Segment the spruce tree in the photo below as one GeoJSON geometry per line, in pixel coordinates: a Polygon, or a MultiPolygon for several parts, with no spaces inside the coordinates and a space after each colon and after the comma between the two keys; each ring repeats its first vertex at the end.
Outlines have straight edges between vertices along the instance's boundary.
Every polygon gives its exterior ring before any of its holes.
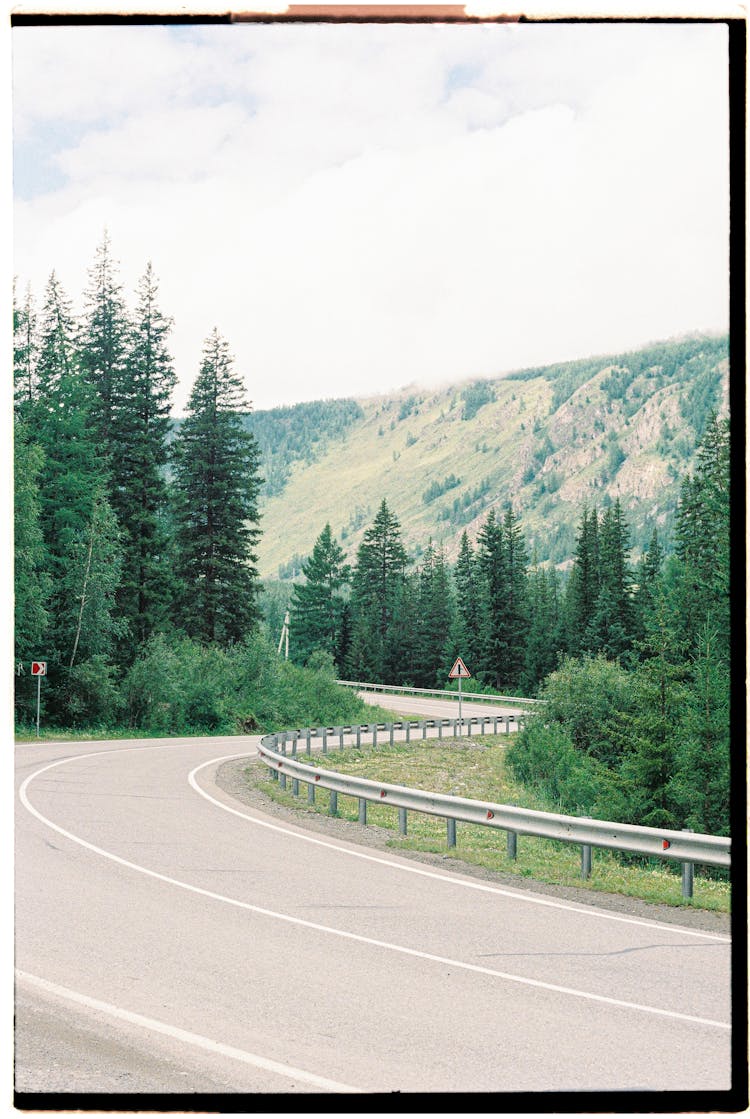
{"type": "Polygon", "coordinates": [[[30,421],[34,436],[44,450],[44,472],[40,495],[40,524],[44,538],[52,584],[48,604],[49,706],[59,719],[66,721],[74,702],[80,717],[103,717],[110,698],[107,675],[116,637],[122,632],[114,616],[114,599],[121,567],[118,526],[107,497],[109,478],[94,434],[92,390],[80,372],[74,341],[75,326],[69,302],[53,272],[48,283],[40,325],[39,352],[36,374],[37,394],[30,421]],[[85,662],[97,658],[89,675],[84,700],[72,677],[73,667],[86,674],[85,662]]]}
{"type": "Polygon", "coordinates": [[[528,577],[528,593],[529,625],[526,643],[524,668],[521,680],[521,690],[524,694],[534,694],[539,684],[555,669],[562,646],[560,629],[562,620],[559,578],[555,569],[548,570],[540,566],[535,551],[532,562],[532,568],[528,577]]]}
{"type": "Polygon", "coordinates": [[[14,399],[16,414],[27,419],[35,397],[36,383],[36,359],[37,341],[36,332],[37,318],[30,287],[27,288],[24,300],[20,306],[16,304],[14,282],[14,306],[13,310],[14,346],[14,399]]]}
{"type": "Polygon", "coordinates": [[[591,627],[593,620],[600,587],[599,546],[599,523],[596,509],[590,511],[584,506],[579,527],[573,564],[567,586],[568,648],[573,655],[595,651],[591,627]]]}
{"type": "Polygon", "coordinates": [[[259,587],[255,548],[260,535],[258,501],[261,479],[259,475],[259,453],[255,437],[244,429],[241,413],[248,409],[241,380],[233,371],[233,362],[226,342],[215,329],[204,344],[201,367],[189,400],[187,413],[174,442],[174,500],[176,567],[180,584],[176,606],[176,621],[189,636],[207,643],[227,644],[244,638],[258,623],[257,599],[259,587]]]}
{"type": "Polygon", "coordinates": [[[634,630],[634,614],[631,596],[632,579],[627,560],[629,548],[629,532],[618,500],[604,512],[599,532],[599,589],[592,618],[589,625],[587,643],[596,653],[602,652],[608,659],[619,659],[631,646],[634,630]]]}
{"type": "MultiPolygon", "coordinates": [[[[118,275],[118,265],[112,256],[109,235],[105,229],[102,241],[96,250],[95,261],[89,272],[89,284],[85,293],[85,309],[78,340],[78,348],[82,369],[94,392],[92,410],[92,415],[96,436],[104,454],[110,453],[117,435],[115,415],[122,406],[122,397],[130,323],[118,275]]],[[[120,484],[116,474],[112,480],[115,488],[120,484]]]]}
{"type": "Polygon", "coordinates": [[[446,636],[451,630],[454,613],[452,590],[443,551],[430,541],[419,570],[418,601],[418,648],[417,685],[425,688],[444,687],[450,666],[445,664],[445,650],[446,636]]]}
{"type": "Polygon", "coordinates": [[[461,536],[458,556],[453,571],[453,581],[455,589],[455,606],[452,620],[445,644],[444,661],[449,670],[457,657],[461,657],[474,676],[480,672],[481,630],[481,620],[479,574],[474,553],[466,531],[461,536]]]}
{"type": "Polygon", "coordinates": [[[503,630],[504,588],[506,576],[502,528],[498,523],[494,509],[490,509],[487,517],[477,536],[477,565],[480,576],[480,601],[481,627],[479,669],[485,680],[496,688],[503,668],[505,645],[503,630]]]}
{"type": "Polygon", "coordinates": [[[349,569],[345,562],[345,555],[327,523],[314,544],[312,554],[302,563],[302,571],[305,581],[294,585],[290,606],[291,644],[295,660],[304,663],[316,648],[329,652],[340,669],[340,646],[344,601],[342,592],[349,580],[349,569]]]}
{"type": "Polygon", "coordinates": [[[16,717],[20,723],[32,717],[33,697],[30,692],[28,679],[29,661],[46,657],[45,641],[48,625],[48,603],[50,583],[47,567],[47,556],[40,524],[39,479],[44,467],[44,454],[40,446],[29,442],[27,430],[19,420],[14,425],[14,656],[16,667],[16,717]]]}
{"type": "Polygon", "coordinates": [[[395,682],[385,677],[394,671],[394,649],[388,642],[389,630],[396,616],[396,608],[401,598],[407,563],[406,553],[401,540],[400,524],[384,498],[373,523],[365,532],[359,547],[352,582],[352,610],[353,614],[352,663],[358,677],[378,682],[395,682]]]}
{"type": "Polygon", "coordinates": [[[111,409],[112,441],[109,463],[113,478],[112,501],[123,535],[123,578],[118,594],[118,611],[129,627],[130,638],[121,651],[124,660],[132,660],[140,647],[166,618],[172,590],[170,543],[165,521],[167,516],[167,486],[165,472],[168,454],[167,439],[171,424],[169,414],[171,395],[176,379],[167,343],[171,322],[158,308],[158,287],[150,262],[138,287],[138,305],[128,338],[127,355],[116,406],[111,409]]]}
{"type": "Polygon", "coordinates": [[[505,579],[504,594],[504,619],[503,630],[504,652],[499,684],[502,690],[517,692],[524,668],[529,624],[527,574],[528,557],[519,518],[509,505],[503,517],[503,542],[505,579]]]}

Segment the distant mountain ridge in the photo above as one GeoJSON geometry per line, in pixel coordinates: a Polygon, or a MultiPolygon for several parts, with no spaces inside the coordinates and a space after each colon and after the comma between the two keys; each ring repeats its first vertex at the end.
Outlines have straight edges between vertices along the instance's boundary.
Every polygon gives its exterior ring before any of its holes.
{"type": "Polygon", "coordinates": [[[416,562],[431,538],[453,560],[464,528],[473,539],[491,507],[500,510],[509,501],[520,516],[530,553],[535,548],[539,561],[566,566],[574,551],[576,527],[584,504],[603,508],[619,497],[631,528],[634,555],[644,549],[655,525],[667,543],[683,478],[693,465],[695,450],[711,411],[728,412],[729,366],[728,337],[703,335],[655,344],[632,352],[524,370],[436,389],[408,388],[389,395],[355,400],[329,400],[252,413],[244,421],[259,440],[267,484],[263,494],[259,567],[264,579],[294,577],[327,521],[352,559],[384,496],[401,523],[404,543],[416,562]]]}

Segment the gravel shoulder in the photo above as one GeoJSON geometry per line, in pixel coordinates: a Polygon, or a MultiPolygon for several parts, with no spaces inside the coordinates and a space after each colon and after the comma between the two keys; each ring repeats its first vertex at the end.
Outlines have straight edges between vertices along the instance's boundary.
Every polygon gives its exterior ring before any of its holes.
{"type": "Polygon", "coordinates": [[[239,802],[271,817],[326,836],[362,846],[376,849],[440,869],[444,874],[453,872],[494,884],[570,900],[577,904],[593,906],[632,916],[728,936],[731,932],[731,917],[727,914],[691,908],[658,905],[622,895],[548,884],[506,873],[490,871],[448,855],[402,850],[389,844],[395,833],[377,826],[368,826],[308,811],[303,802],[298,810],[280,805],[248,782],[245,771],[252,767],[259,775],[266,772],[261,762],[243,758],[230,760],[222,764],[216,774],[216,785],[239,802]]]}

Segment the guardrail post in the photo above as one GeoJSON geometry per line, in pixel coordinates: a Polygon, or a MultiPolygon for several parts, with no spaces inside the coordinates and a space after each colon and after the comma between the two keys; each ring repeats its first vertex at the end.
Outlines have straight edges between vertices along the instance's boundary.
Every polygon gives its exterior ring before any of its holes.
{"type": "Polygon", "coordinates": [[[484,736],[486,732],[486,728],[487,718],[483,716],[480,721],[481,723],[481,735],[484,736]]]}
{"type": "Polygon", "coordinates": [[[322,739],[322,752],[327,754],[327,728],[321,727],[319,729],[319,733],[322,739]]]}
{"type": "Polygon", "coordinates": [[[308,805],[315,805],[315,786],[313,782],[308,783],[307,797],[307,801],[308,805]]]}
{"type": "Polygon", "coordinates": [[[497,736],[498,730],[498,717],[494,715],[493,730],[493,734],[497,736]]]}
{"type": "Polygon", "coordinates": [[[406,733],[405,740],[408,744],[410,741],[410,722],[408,719],[404,724],[406,733]]]}
{"type": "Polygon", "coordinates": [[[331,790],[330,793],[329,814],[332,816],[336,816],[338,813],[337,800],[337,790],[331,790]]]}
{"type": "Polygon", "coordinates": [[[358,803],[358,814],[359,822],[362,826],[367,824],[367,802],[365,798],[359,798],[358,803]]]}
{"type": "Polygon", "coordinates": [[[400,835],[407,835],[407,809],[399,806],[398,813],[398,829],[400,835]]]}
{"type": "Polygon", "coordinates": [[[286,776],[283,772],[279,772],[279,778],[280,790],[286,790],[286,776]]]}
{"type": "Polygon", "coordinates": [[[298,742],[299,732],[294,730],[292,741],[292,756],[295,757],[297,756],[298,742]]]}
{"type": "Polygon", "coordinates": [[[372,742],[373,749],[377,748],[377,724],[372,724],[371,727],[373,737],[372,742]]]}
{"type": "Polygon", "coordinates": [[[361,745],[361,726],[358,724],[356,728],[356,747],[359,749],[361,745]]]}
{"type": "Polygon", "coordinates": [[[456,823],[455,819],[449,818],[447,820],[447,847],[456,847],[456,823]]]}
{"type": "Polygon", "coordinates": [[[453,723],[453,735],[454,737],[458,737],[458,720],[454,718],[453,723]]]}
{"type": "Polygon", "coordinates": [[[439,740],[442,740],[443,723],[443,719],[441,717],[438,721],[438,736],[439,740]]]}
{"type": "Polygon", "coordinates": [[[515,861],[517,858],[517,845],[518,833],[513,831],[507,831],[507,854],[509,859],[515,861]]]}
{"type": "Polygon", "coordinates": [[[340,727],[338,732],[339,734],[339,747],[342,751],[344,748],[344,732],[343,727],[340,727]]]}
{"type": "MultiPolygon", "coordinates": [[[[681,887],[682,897],[688,899],[692,899],[693,895],[694,873],[694,863],[684,860],[681,864],[681,887]]],[[[689,832],[693,829],[684,828],[683,831],[689,832]]]]}
{"type": "Polygon", "coordinates": [[[311,754],[311,729],[307,728],[305,733],[306,737],[306,754],[309,755],[311,754]]]}
{"type": "Polygon", "coordinates": [[[423,720],[420,725],[422,729],[422,739],[426,739],[427,735],[427,720],[423,720]]]}
{"type": "Polygon", "coordinates": [[[510,731],[510,717],[506,715],[505,720],[505,731],[506,735],[509,735],[510,731]]]}
{"type": "Polygon", "coordinates": [[[299,780],[296,778],[292,778],[292,793],[296,798],[299,794],[299,780]]]}
{"type": "MultiPolygon", "coordinates": [[[[592,860],[592,849],[590,844],[581,844],[581,875],[582,879],[586,880],[591,876],[592,860]]],[[[584,819],[592,819],[588,815],[581,818],[584,819]]]]}
{"type": "Polygon", "coordinates": [[[389,740],[390,746],[394,746],[394,725],[392,721],[389,725],[390,731],[389,740]]]}

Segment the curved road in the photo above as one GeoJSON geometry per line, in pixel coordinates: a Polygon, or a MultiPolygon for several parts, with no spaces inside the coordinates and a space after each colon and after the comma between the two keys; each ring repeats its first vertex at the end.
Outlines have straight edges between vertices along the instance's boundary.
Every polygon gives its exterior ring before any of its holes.
{"type": "Polygon", "coordinates": [[[217,787],[215,776],[227,756],[254,753],[258,738],[243,738],[28,745],[16,747],[18,795],[16,830],[16,1092],[491,1092],[725,1090],[730,1088],[730,974],[728,938],[504,888],[296,827],[245,806],[217,787]]]}

